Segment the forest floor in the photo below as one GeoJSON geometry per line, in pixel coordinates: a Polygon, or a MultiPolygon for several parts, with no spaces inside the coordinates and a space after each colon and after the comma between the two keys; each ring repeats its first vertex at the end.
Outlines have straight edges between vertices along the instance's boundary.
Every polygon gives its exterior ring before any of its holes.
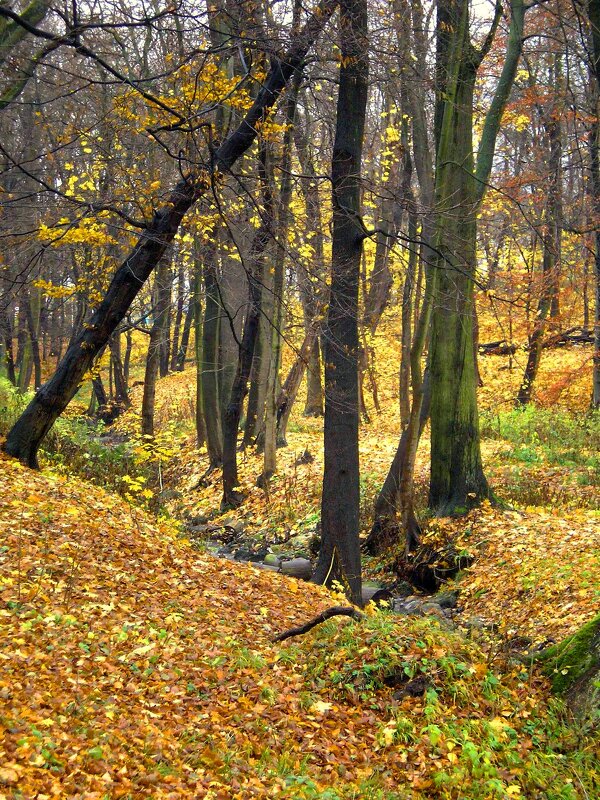
{"type": "MultiPolygon", "coordinates": [[[[254,797],[397,800],[408,798],[600,798],[599,733],[572,720],[562,703],[550,695],[548,679],[506,648],[518,636],[531,647],[565,637],[597,613],[600,602],[600,424],[585,415],[587,350],[574,348],[544,357],[537,408],[515,413],[509,405],[520,372],[499,369],[506,361],[493,357],[481,359],[483,444],[487,472],[504,508],[481,507],[461,519],[424,520],[430,541],[448,540],[477,559],[457,580],[461,612],[454,621],[401,616],[369,607],[363,621],[335,618],[300,637],[278,644],[272,637],[342,600],[323,588],[213,556],[188,539],[180,520],[201,517],[215,524],[236,522],[250,538],[304,552],[317,523],[322,462],[321,421],[293,416],[289,447],[279,452],[279,470],[267,493],[255,486],[261,457],[251,452],[239,455],[246,502],[234,512],[220,513],[219,474],[203,482],[206,464],[195,448],[191,426],[194,379],[192,371],[170,376],[159,383],[157,416],[161,432],[151,447],[135,437],[137,405],[117,426],[128,442],[101,449],[96,437],[50,454],[42,473],[34,473],[1,456],[0,519],[0,798],[200,798],[232,800],[254,797]],[[156,478],[159,465],[161,486],[149,491],[144,469],[156,478]],[[475,617],[490,625],[466,628],[461,621],[475,617]],[[108,486],[108,491],[81,478],[82,474],[108,486]],[[314,461],[297,463],[306,449],[314,461]]],[[[370,508],[397,443],[393,359],[379,361],[381,409],[361,431],[363,531],[368,530],[370,508]]],[[[419,456],[418,485],[424,513],[427,445],[419,456]]],[[[388,577],[389,559],[367,561],[367,574],[388,577]]]]}

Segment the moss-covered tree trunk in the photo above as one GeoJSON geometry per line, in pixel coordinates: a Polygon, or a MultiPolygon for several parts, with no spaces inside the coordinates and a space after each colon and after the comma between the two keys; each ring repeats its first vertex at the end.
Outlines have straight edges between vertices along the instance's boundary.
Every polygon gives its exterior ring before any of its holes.
{"type": "Polygon", "coordinates": [[[544,671],[551,681],[553,691],[564,697],[572,709],[579,715],[598,718],[600,714],[600,613],[575,633],[560,643],[544,651],[539,657],[543,664],[544,671]]]}
{"type": "Polygon", "coordinates": [[[436,250],[434,268],[437,274],[430,351],[431,386],[431,453],[430,506],[438,515],[459,512],[488,496],[490,492],[483,470],[481,455],[476,390],[477,377],[473,337],[474,309],[474,280],[476,265],[477,210],[488,184],[501,118],[513,84],[522,48],[524,8],[522,0],[513,0],[505,61],[483,126],[476,165],[473,150],[473,93],[478,68],[492,43],[502,9],[497,5],[494,23],[481,49],[476,49],[470,41],[468,0],[444,0],[438,4],[438,72],[445,72],[438,85],[443,100],[437,107],[438,145],[436,168],[436,250]]]}

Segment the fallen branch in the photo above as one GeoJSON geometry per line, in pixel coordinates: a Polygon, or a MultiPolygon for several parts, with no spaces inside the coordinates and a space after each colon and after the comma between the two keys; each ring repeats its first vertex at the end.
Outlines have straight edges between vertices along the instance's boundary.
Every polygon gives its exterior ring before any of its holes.
{"type": "Polygon", "coordinates": [[[510,355],[515,353],[517,349],[516,344],[507,344],[505,339],[496,342],[484,343],[480,343],[478,346],[479,355],[510,355]]]}
{"type": "Polygon", "coordinates": [[[318,625],[335,616],[347,616],[357,620],[363,619],[365,615],[356,609],[352,607],[335,606],[327,609],[322,612],[314,618],[306,623],[289,629],[279,634],[273,638],[273,642],[280,642],[292,637],[301,635],[306,633],[318,625]]]}
{"type": "MultiPolygon", "coordinates": [[[[550,335],[542,344],[542,349],[551,349],[569,345],[588,344],[594,344],[594,335],[593,331],[575,327],[567,330],[550,335]]],[[[483,356],[494,355],[509,355],[513,354],[520,348],[514,344],[508,344],[505,339],[487,343],[479,343],[478,348],[479,354],[483,356]]],[[[529,345],[523,345],[524,350],[529,350],[529,345]]]]}

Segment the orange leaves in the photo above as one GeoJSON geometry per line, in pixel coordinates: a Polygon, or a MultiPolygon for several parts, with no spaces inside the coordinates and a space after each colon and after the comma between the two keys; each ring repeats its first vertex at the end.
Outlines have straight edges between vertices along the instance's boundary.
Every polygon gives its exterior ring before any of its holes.
{"type": "Polygon", "coordinates": [[[561,517],[548,511],[531,510],[519,513],[495,511],[485,519],[476,519],[472,525],[473,537],[485,543],[484,555],[477,560],[461,582],[461,598],[467,614],[474,614],[502,623],[502,633],[508,637],[523,633],[537,643],[553,638],[559,641],[594,616],[600,603],[600,586],[595,578],[600,568],[600,525],[595,513],[575,512],[561,517]]]}

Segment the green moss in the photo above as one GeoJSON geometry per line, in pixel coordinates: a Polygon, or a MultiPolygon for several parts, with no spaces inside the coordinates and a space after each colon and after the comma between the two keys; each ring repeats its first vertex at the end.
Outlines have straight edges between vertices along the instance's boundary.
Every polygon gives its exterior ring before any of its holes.
{"type": "Polygon", "coordinates": [[[600,673],[600,614],[586,624],[577,632],[560,643],[546,650],[542,657],[545,665],[544,672],[551,678],[553,691],[557,694],[565,694],[580,679],[588,673],[593,673],[596,666],[596,672],[600,673]]]}

